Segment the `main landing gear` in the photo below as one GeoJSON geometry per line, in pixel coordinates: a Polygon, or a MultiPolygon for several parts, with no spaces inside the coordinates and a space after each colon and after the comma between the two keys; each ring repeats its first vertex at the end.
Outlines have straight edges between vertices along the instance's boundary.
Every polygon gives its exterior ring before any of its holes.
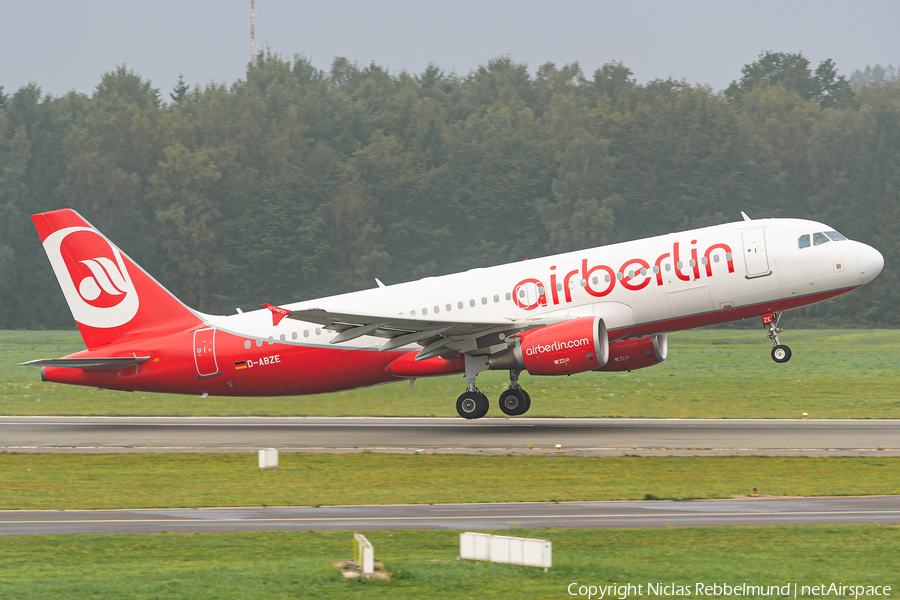
{"type": "Polygon", "coordinates": [[[767,329],[767,336],[772,342],[774,346],[771,353],[772,359],[778,363],[785,363],[789,361],[792,355],[791,350],[787,345],[781,345],[777,334],[784,330],[777,326],[783,313],[778,311],[777,313],[769,313],[763,314],[761,318],[764,325],[767,329]]]}
{"type": "MultiPolygon", "coordinates": [[[[484,417],[489,409],[490,401],[475,385],[475,378],[480,372],[488,369],[487,357],[481,356],[473,357],[466,354],[466,373],[467,391],[460,395],[456,404],[457,410],[460,416],[467,419],[478,419],[484,417]]],[[[531,399],[528,393],[518,385],[519,370],[510,370],[510,387],[500,395],[499,404],[501,410],[505,415],[516,416],[524,414],[531,407],[531,399]]]]}
{"type": "Polygon", "coordinates": [[[474,386],[470,386],[471,388],[459,396],[456,404],[459,415],[467,419],[478,419],[486,415],[489,409],[490,402],[487,397],[474,386]]]}
{"type": "Polygon", "coordinates": [[[509,416],[518,416],[527,412],[531,405],[531,399],[529,394],[519,386],[518,381],[519,372],[511,369],[510,374],[510,387],[500,395],[499,402],[499,406],[502,412],[509,416]]]}

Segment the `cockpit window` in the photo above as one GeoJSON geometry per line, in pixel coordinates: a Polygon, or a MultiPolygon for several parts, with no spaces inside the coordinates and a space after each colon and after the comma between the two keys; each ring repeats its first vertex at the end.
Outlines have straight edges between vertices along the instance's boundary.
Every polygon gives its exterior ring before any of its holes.
{"type": "Polygon", "coordinates": [[[806,234],[801,236],[798,240],[798,244],[801,249],[810,247],[810,234],[806,234]]]}
{"type": "Polygon", "coordinates": [[[813,245],[816,246],[826,243],[830,241],[828,237],[823,233],[817,232],[813,234],[813,245]]]}
{"type": "Polygon", "coordinates": [[[827,231],[824,232],[827,237],[834,241],[847,241],[847,238],[841,234],[835,231],[827,231]]]}

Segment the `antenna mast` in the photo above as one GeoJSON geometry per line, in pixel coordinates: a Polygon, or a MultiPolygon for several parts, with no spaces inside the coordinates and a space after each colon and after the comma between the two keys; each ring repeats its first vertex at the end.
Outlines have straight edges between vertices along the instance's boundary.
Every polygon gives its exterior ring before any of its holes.
{"type": "Polygon", "coordinates": [[[256,68],[256,56],[255,33],[255,0],[250,0],[251,8],[251,12],[250,19],[251,23],[250,32],[250,45],[251,59],[250,57],[251,68],[256,68]]]}

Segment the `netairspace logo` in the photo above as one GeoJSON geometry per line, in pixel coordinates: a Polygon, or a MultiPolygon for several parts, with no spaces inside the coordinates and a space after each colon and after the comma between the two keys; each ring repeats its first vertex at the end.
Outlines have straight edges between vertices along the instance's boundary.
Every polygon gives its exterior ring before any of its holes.
{"type": "Polygon", "coordinates": [[[794,583],[783,585],[755,585],[747,583],[734,584],[720,583],[709,584],[700,582],[686,585],[671,583],[623,584],[585,585],[574,582],[567,586],[568,595],[584,598],[602,600],[606,598],[624,600],[633,596],[655,596],[659,597],[678,596],[711,597],[719,598],[732,596],[736,597],[747,596],[757,597],[762,596],[793,598],[834,596],[856,599],[862,597],[890,597],[892,588],[888,586],[870,585],[852,585],[840,583],[805,585],[794,583]]]}

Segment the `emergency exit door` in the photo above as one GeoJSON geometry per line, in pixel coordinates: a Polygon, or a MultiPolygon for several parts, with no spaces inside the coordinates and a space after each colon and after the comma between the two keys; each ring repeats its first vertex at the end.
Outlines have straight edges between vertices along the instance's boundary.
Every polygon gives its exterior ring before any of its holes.
{"type": "Polygon", "coordinates": [[[216,330],[213,328],[207,328],[194,331],[193,342],[193,350],[195,363],[197,371],[199,377],[209,377],[219,374],[215,353],[215,334],[216,330]]]}
{"type": "Polygon", "coordinates": [[[747,278],[761,277],[772,274],[768,262],[765,235],[765,228],[756,228],[742,232],[743,247],[743,251],[747,274],[747,278]]]}

